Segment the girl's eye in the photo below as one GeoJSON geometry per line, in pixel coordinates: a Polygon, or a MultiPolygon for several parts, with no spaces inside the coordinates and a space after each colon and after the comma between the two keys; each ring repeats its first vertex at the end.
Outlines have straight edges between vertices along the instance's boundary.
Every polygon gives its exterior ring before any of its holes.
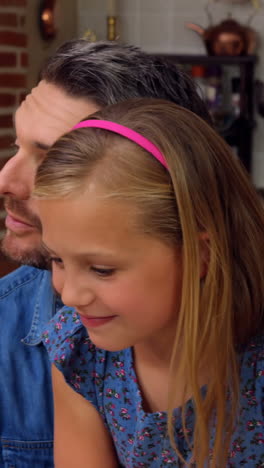
{"type": "Polygon", "coordinates": [[[94,266],[91,266],[91,270],[97,274],[99,276],[103,277],[107,277],[112,276],[115,272],[116,270],[113,268],[106,268],[94,266]]]}
{"type": "Polygon", "coordinates": [[[62,268],[64,267],[62,259],[58,257],[50,257],[50,260],[51,264],[55,264],[57,267],[62,268]]]}

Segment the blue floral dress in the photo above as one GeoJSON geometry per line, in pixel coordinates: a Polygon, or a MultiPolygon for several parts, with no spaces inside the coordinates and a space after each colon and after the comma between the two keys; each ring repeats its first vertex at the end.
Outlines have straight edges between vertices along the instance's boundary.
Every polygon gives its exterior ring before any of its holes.
{"type": "MultiPolygon", "coordinates": [[[[133,364],[133,357],[132,350],[128,349],[118,352],[109,352],[96,348],[90,340],[86,330],[81,323],[77,313],[73,309],[64,308],[52,319],[43,335],[43,341],[48,351],[51,360],[64,375],[67,382],[71,387],[94,405],[101,415],[112,436],[119,460],[120,466],[127,468],[141,468],[180,467],[182,465],[174,451],[171,449],[166,430],[167,417],[165,412],[147,413],[143,410],[142,399],[133,364]]],[[[236,468],[241,466],[259,468],[264,466],[264,429],[263,425],[264,407],[264,337],[257,337],[241,352],[241,391],[239,423],[232,438],[227,466],[236,468]]],[[[181,409],[177,408],[174,413],[175,421],[175,441],[185,459],[191,462],[192,454],[184,438],[181,417],[181,409]]],[[[189,437],[192,441],[194,419],[194,409],[191,399],[187,404],[186,423],[189,437]]]]}

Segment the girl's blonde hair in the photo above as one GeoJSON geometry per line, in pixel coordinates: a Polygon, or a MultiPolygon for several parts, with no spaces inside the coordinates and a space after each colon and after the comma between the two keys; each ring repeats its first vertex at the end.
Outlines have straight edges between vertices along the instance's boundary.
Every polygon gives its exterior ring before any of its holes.
{"type": "MultiPolygon", "coordinates": [[[[193,450],[196,466],[202,468],[209,459],[212,467],[226,467],[227,451],[237,415],[239,391],[239,373],[238,350],[255,335],[263,332],[264,276],[264,211],[259,197],[250,182],[247,174],[226,143],[201,119],[189,111],[167,101],[151,99],[137,99],[110,106],[95,114],[93,118],[113,121],[126,126],[140,133],[157,145],[163,153],[168,165],[168,171],[148,153],[131,141],[105,130],[86,128],[72,131],[57,141],[40,167],[36,179],[35,196],[42,198],[72,197],[85,190],[88,180],[96,180],[102,187],[106,197],[126,201],[137,209],[139,227],[147,235],[155,236],[173,246],[181,244],[184,269],[183,277],[182,298],[171,361],[171,382],[169,396],[169,420],[168,427],[172,445],[181,457],[174,441],[173,412],[174,391],[177,387],[174,376],[176,368],[184,370],[192,392],[195,408],[195,428],[193,450]],[[204,278],[200,279],[200,246],[203,235],[207,240],[208,258],[207,272],[204,278]],[[207,367],[209,376],[205,396],[201,391],[199,384],[199,373],[202,363],[207,367]],[[179,343],[182,351],[180,365],[177,358],[179,343]],[[214,427],[213,450],[210,439],[214,427]]],[[[188,439],[183,408],[183,425],[186,439],[188,439]]]]}

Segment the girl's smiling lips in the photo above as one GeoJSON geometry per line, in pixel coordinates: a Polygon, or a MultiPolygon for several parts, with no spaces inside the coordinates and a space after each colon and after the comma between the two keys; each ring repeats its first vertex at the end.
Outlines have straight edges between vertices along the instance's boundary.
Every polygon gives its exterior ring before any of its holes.
{"type": "Polygon", "coordinates": [[[78,312],[81,320],[84,326],[88,328],[92,328],[99,327],[113,320],[116,316],[117,315],[102,317],[97,317],[87,316],[83,315],[78,312]]]}

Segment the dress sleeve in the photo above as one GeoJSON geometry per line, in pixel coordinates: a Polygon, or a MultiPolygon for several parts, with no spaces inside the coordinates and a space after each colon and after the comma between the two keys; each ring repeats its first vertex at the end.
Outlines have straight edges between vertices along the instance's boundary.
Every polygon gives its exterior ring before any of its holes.
{"type": "MultiPolygon", "coordinates": [[[[258,351],[257,357],[256,368],[256,400],[260,402],[262,417],[262,424],[264,424],[264,339],[263,337],[262,346],[258,351]]],[[[263,442],[264,444],[264,439],[263,442]]]]}
{"type": "Polygon", "coordinates": [[[66,382],[78,393],[91,402],[101,414],[102,409],[102,389],[104,373],[105,351],[99,349],[94,346],[89,337],[85,328],[81,322],[77,312],[73,309],[63,307],[53,318],[48,324],[42,336],[42,340],[47,350],[50,360],[63,374],[66,382]]]}
{"type": "MultiPolygon", "coordinates": [[[[249,414],[254,412],[254,419],[258,426],[263,426],[264,420],[264,335],[260,335],[260,336],[253,338],[247,347],[243,357],[243,377],[242,396],[243,398],[242,403],[242,407],[246,408],[249,414]]],[[[252,426],[252,418],[251,415],[248,424],[251,429],[252,426]]]]}

